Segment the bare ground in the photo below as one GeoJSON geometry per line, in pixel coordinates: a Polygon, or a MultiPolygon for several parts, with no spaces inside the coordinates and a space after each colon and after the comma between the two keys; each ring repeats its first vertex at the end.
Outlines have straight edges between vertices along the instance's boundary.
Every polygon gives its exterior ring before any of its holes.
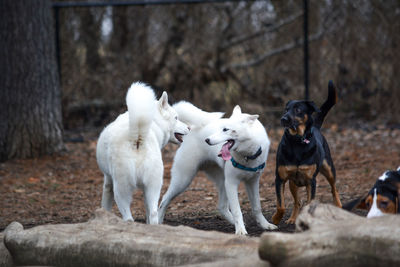
{"type": "MultiPolygon", "coordinates": [[[[38,159],[12,160],[0,164],[0,232],[12,221],[17,221],[28,227],[45,224],[68,223],[75,223],[87,221],[96,209],[100,207],[103,177],[97,166],[95,156],[96,142],[99,130],[66,133],[66,151],[60,155],[43,157],[38,159]]],[[[363,130],[346,128],[338,129],[337,125],[331,125],[324,133],[330,146],[337,172],[337,182],[342,204],[366,193],[383,171],[396,168],[400,165],[400,129],[389,129],[382,126],[368,128],[363,130]]],[[[234,233],[234,228],[218,214],[216,204],[218,196],[212,183],[205,178],[204,174],[199,173],[187,191],[176,198],[170,206],[166,214],[165,223],[172,225],[185,225],[200,229],[234,233]]],[[[269,221],[275,210],[274,168],[276,151],[283,129],[270,129],[268,132],[272,143],[266,169],[263,174],[260,184],[261,205],[265,216],[269,221]]],[[[239,196],[247,229],[250,235],[259,236],[263,231],[255,222],[251,216],[251,209],[243,185],[240,185],[239,196]]],[[[162,195],[169,185],[172,159],[177,146],[168,144],[163,153],[165,168],[162,195]]],[[[332,203],[330,188],[323,176],[319,175],[317,179],[317,200],[326,203],[332,203]]],[[[135,220],[141,222],[145,221],[142,193],[138,191],[134,195],[132,210],[135,220]]],[[[279,226],[279,231],[294,231],[294,226],[283,223],[289,216],[293,202],[288,189],[285,193],[287,211],[284,219],[279,226]]],[[[304,188],[300,198],[305,199],[304,188]]],[[[114,212],[120,215],[114,205],[114,212]]]]}

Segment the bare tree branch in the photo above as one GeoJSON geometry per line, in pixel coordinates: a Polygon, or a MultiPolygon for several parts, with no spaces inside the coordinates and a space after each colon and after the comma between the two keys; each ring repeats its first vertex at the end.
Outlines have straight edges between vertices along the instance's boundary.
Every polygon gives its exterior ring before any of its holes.
{"type": "Polygon", "coordinates": [[[238,37],[229,42],[222,45],[221,48],[223,50],[231,48],[231,47],[242,43],[252,39],[257,38],[267,33],[275,31],[284,26],[291,23],[303,15],[303,12],[299,12],[297,13],[292,15],[286,18],[281,20],[275,24],[267,28],[251,34],[243,36],[238,37]]]}
{"type": "MultiPolygon", "coordinates": [[[[232,68],[236,69],[245,68],[256,66],[262,63],[268,58],[274,56],[278,54],[283,53],[302,46],[303,44],[303,39],[298,39],[300,40],[290,43],[286,44],[278,48],[271,50],[257,58],[255,58],[249,61],[240,63],[232,64],[227,66],[223,66],[221,71],[225,71],[228,69],[232,68]]],[[[323,31],[319,31],[319,32],[310,36],[309,37],[309,42],[312,42],[320,39],[324,36],[325,32],[323,31]]]]}

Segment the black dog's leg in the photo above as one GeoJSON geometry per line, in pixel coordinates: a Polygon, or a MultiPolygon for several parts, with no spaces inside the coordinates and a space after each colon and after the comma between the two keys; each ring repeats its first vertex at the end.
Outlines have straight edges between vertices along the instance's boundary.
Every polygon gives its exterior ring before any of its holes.
{"type": "Polygon", "coordinates": [[[312,178],[311,183],[311,202],[314,198],[315,200],[316,188],[316,175],[312,178]]]}
{"type": "Polygon", "coordinates": [[[300,203],[298,195],[298,188],[295,183],[291,180],[289,182],[289,187],[294,200],[294,203],[292,211],[290,218],[285,222],[288,224],[294,224],[299,213],[300,209],[300,203]]]}
{"type": "Polygon", "coordinates": [[[329,183],[331,187],[331,191],[335,205],[339,207],[343,207],[342,206],[339,196],[336,186],[336,172],[332,161],[329,157],[327,160],[324,160],[322,165],[321,172],[326,178],[329,183]]]}
{"type": "Polygon", "coordinates": [[[306,185],[307,199],[307,204],[308,204],[315,198],[316,190],[316,173],[311,180],[309,184],[306,185]]]}

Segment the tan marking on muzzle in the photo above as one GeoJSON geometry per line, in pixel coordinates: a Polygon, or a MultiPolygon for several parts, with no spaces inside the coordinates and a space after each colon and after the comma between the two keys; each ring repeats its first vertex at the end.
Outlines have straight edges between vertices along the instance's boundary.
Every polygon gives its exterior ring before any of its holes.
{"type": "Polygon", "coordinates": [[[301,118],[296,116],[295,115],[294,120],[297,121],[297,128],[298,129],[294,130],[290,128],[289,129],[289,133],[292,135],[298,135],[303,136],[305,132],[306,128],[306,123],[308,120],[308,116],[306,113],[303,118],[301,118]]]}

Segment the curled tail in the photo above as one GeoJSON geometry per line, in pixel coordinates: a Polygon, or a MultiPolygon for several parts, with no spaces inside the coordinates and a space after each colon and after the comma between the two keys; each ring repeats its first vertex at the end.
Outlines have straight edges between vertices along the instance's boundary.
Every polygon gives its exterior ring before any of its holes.
{"type": "Polygon", "coordinates": [[[188,102],[184,101],[181,101],[173,105],[173,107],[176,111],[178,114],[179,120],[180,120],[191,127],[192,128],[197,126],[198,127],[202,127],[206,125],[212,121],[220,118],[225,114],[221,112],[207,112],[200,109],[188,102]]]}
{"type": "Polygon", "coordinates": [[[325,117],[331,108],[337,103],[338,99],[336,88],[332,81],[330,79],[328,86],[328,95],[327,99],[322,105],[320,108],[320,112],[316,114],[316,116],[314,120],[314,126],[320,129],[323,123],[325,117]]]}
{"type": "Polygon", "coordinates": [[[132,141],[138,149],[143,142],[147,137],[150,128],[156,111],[156,100],[154,92],[152,88],[140,82],[137,82],[132,84],[127,93],[126,100],[129,116],[129,134],[132,141]]]}

